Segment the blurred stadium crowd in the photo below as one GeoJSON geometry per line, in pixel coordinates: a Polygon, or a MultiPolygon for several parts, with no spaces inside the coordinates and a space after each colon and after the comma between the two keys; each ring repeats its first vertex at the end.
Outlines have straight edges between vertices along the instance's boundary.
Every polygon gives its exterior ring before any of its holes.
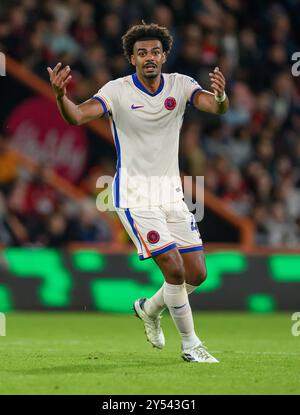
{"type": "Polygon", "coordinates": [[[95,208],[95,202],[90,198],[84,198],[76,203],[48,183],[47,176],[50,170],[46,167],[41,167],[33,174],[19,167],[15,154],[9,146],[9,137],[0,136],[0,244],[12,246],[21,246],[25,245],[38,246],[54,246],[59,247],[73,241],[84,242],[103,242],[111,240],[111,231],[108,223],[99,217],[99,213],[95,208]]]}
{"type": "MultiPolygon", "coordinates": [[[[180,164],[183,171],[188,174],[205,176],[205,186],[227,203],[238,213],[251,217],[256,225],[256,243],[274,246],[294,246],[300,243],[300,91],[299,78],[291,76],[292,53],[300,50],[300,4],[297,0],[267,1],[227,0],[159,0],[112,0],[108,1],[86,0],[53,0],[40,2],[36,0],[11,1],[0,3],[0,48],[44,79],[48,81],[47,66],[53,67],[59,60],[71,66],[73,78],[68,95],[79,102],[87,99],[109,80],[134,72],[123,57],[121,37],[131,24],[141,23],[141,19],[168,27],[174,38],[174,46],[163,71],[168,72],[180,72],[194,77],[204,88],[209,89],[209,73],[216,65],[220,67],[227,80],[226,90],[232,106],[224,116],[218,117],[188,109],[181,137],[180,164]]],[[[87,232],[84,215],[79,211],[72,215],[68,203],[51,189],[40,190],[42,196],[37,196],[36,187],[46,186],[40,174],[29,181],[26,189],[10,190],[10,185],[17,179],[1,166],[5,157],[5,140],[0,141],[0,166],[1,212],[8,208],[11,213],[9,228],[22,236],[12,243],[37,242],[47,245],[60,244],[72,240],[110,241],[109,231],[103,222],[93,219],[94,232],[87,232]],[[36,197],[42,200],[39,213],[31,201],[36,197]]],[[[92,177],[98,166],[91,166],[86,178],[92,177]]],[[[112,160],[103,160],[111,167],[112,160]]],[[[86,216],[91,215],[87,206],[86,216]]]]}

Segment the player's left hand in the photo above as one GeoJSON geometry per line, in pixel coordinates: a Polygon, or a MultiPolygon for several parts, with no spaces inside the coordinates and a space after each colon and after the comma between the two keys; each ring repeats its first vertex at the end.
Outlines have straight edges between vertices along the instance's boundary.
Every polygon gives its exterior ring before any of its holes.
{"type": "Polygon", "coordinates": [[[215,96],[220,97],[222,97],[225,91],[225,80],[224,76],[217,66],[212,73],[209,73],[210,78],[211,82],[211,88],[213,89],[215,96]]]}

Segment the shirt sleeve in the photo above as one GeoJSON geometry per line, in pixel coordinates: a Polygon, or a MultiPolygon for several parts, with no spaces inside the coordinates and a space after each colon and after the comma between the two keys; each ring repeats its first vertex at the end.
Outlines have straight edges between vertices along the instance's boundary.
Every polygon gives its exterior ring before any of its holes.
{"type": "Polygon", "coordinates": [[[184,95],[187,103],[193,105],[193,100],[196,93],[197,92],[203,90],[203,89],[196,80],[188,76],[183,75],[183,83],[184,95]]]}
{"type": "Polygon", "coordinates": [[[104,114],[107,113],[113,114],[116,110],[118,103],[118,98],[119,96],[118,91],[119,89],[117,85],[116,86],[116,81],[110,81],[101,88],[99,90],[92,98],[98,100],[101,105],[102,105],[104,110],[104,114]]]}

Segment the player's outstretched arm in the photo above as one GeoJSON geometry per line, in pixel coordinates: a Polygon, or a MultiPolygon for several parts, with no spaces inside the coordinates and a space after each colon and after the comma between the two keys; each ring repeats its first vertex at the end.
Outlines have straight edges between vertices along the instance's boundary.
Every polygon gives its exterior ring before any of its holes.
{"type": "Polygon", "coordinates": [[[49,66],[47,69],[49,75],[52,88],[60,113],[66,122],[73,125],[80,125],[102,116],[104,112],[103,108],[95,99],[90,99],[79,105],[74,104],[67,96],[66,93],[67,86],[73,77],[70,74],[70,67],[68,66],[62,68],[62,64],[58,63],[52,70],[49,66]]]}
{"type": "Polygon", "coordinates": [[[194,97],[193,104],[196,108],[202,111],[218,114],[222,114],[226,112],[229,107],[229,101],[225,93],[225,78],[217,66],[213,72],[209,74],[211,82],[211,87],[214,92],[213,93],[205,90],[200,91],[196,93],[194,97]]]}

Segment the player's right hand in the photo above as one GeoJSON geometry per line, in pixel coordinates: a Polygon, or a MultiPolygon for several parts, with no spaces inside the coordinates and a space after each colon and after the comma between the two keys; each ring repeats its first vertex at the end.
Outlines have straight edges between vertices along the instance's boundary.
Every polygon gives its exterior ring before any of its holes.
{"type": "Polygon", "coordinates": [[[52,70],[50,67],[47,67],[47,71],[48,71],[52,88],[56,98],[60,98],[66,95],[66,88],[70,81],[71,81],[72,77],[70,74],[70,70],[71,70],[69,66],[67,66],[61,69],[63,63],[59,62],[52,70]]]}

